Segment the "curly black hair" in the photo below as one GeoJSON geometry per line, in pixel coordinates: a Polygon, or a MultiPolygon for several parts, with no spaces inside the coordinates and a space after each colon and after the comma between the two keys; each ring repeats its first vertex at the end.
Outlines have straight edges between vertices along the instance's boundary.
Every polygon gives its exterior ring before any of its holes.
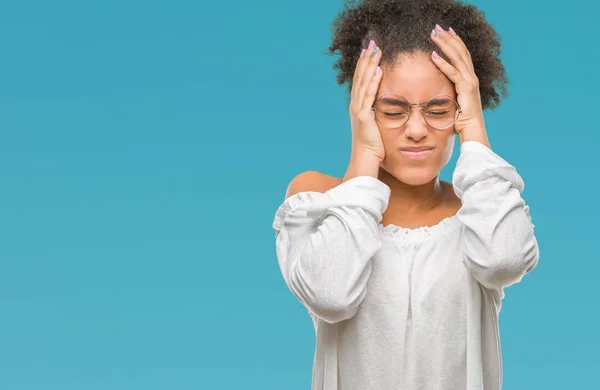
{"type": "Polygon", "coordinates": [[[479,80],[480,92],[483,109],[496,108],[507,94],[508,79],[503,65],[500,59],[500,37],[486,20],[484,12],[472,5],[455,0],[347,0],[343,9],[333,23],[333,36],[332,43],[326,53],[330,55],[341,54],[333,68],[337,73],[337,82],[341,85],[348,82],[348,91],[352,90],[352,80],[361,49],[366,47],[372,38],[383,52],[380,66],[393,65],[403,54],[430,53],[437,48],[439,55],[444,56],[430,38],[431,31],[437,23],[445,29],[452,27],[465,43],[472,57],[475,73],[479,80]]]}

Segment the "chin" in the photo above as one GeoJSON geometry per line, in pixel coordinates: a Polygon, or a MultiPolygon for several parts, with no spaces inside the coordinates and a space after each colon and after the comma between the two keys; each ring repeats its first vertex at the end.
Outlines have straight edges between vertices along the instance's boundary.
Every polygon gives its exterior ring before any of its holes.
{"type": "Polygon", "coordinates": [[[397,163],[390,167],[388,164],[382,164],[382,168],[399,181],[410,186],[420,186],[429,183],[438,177],[441,170],[436,167],[438,166],[426,165],[419,167],[409,167],[403,166],[397,163]]]}

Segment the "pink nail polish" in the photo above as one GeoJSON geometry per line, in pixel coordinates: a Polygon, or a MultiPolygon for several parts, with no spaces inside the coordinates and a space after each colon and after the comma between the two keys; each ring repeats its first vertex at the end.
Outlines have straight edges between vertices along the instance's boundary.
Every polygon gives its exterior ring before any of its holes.
{"type": "Polygon", "coordinates": [[[363,48],[361,52],[360,57],[362,58],[366,50],[363,48]]]}
{"type": "Polygon", "coordinates": [[[369,50],[374,48],[375,44],[374,40],[371,40],[369,43],[368,48],[369,50]]]}
{"type": "Polygon", "coordinates": [[[440,31],[444,31],[442,27],[438,24],[436,24],[435,28],[439,31],[442,32],[440,31]]]}
{"type": "Polygon", "coordinates": [[[453,27],[449,27],[448,31],[449,30],[453,35],[456,35],[456,32],[451,28],[453,27]]]}
{"type": "Polygon", "coordinates": [[[440,57],[436,51],[433,51],[433,56],[434,58],[439,59],[440,57]]]}

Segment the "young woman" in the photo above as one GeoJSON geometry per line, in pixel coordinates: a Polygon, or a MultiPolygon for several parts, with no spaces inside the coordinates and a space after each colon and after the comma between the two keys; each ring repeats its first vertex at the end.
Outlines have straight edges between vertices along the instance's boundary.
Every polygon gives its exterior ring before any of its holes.
{"type": "Polygon", "coordinates": [[[341,179],[311,170],[300,174],[291,181],[284,201],[275,214],[274,224],[278,261],[286,284],[312,316],[316,332],[312,390],[494,390],[502,388],[502,365],[498,320],[505,288],[519,281],[538,264],[539,250],[528,208],[521,195],[525,185],[515,168],[491,149],[482,111],[498,104],[507,81],[499,56],[499,38],[476,7],[451,0],[368,0],[347,6],[335,22],[334,37],[329,53],[342,55],[335,66],[339,72],[338,83],[349,83],[352,148],[348,169],[341,179]],[[451,157],[457,135],[461,152],[450,184],[439,179],[439,174],[451,157]]]}

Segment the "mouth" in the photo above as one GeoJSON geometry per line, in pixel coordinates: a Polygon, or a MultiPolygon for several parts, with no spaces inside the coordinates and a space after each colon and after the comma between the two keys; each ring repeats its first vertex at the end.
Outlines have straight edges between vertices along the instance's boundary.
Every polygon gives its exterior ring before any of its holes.
{"type": "Polygon", "coordinates": [[[400,149],[400,151],[403,155],[404,156],[410,159],[414,159],[418,160],[427,158],[432,152],[435,148],[425,148],[421,149],[417,149],[413,150],[405,149],[400,149]]]}

